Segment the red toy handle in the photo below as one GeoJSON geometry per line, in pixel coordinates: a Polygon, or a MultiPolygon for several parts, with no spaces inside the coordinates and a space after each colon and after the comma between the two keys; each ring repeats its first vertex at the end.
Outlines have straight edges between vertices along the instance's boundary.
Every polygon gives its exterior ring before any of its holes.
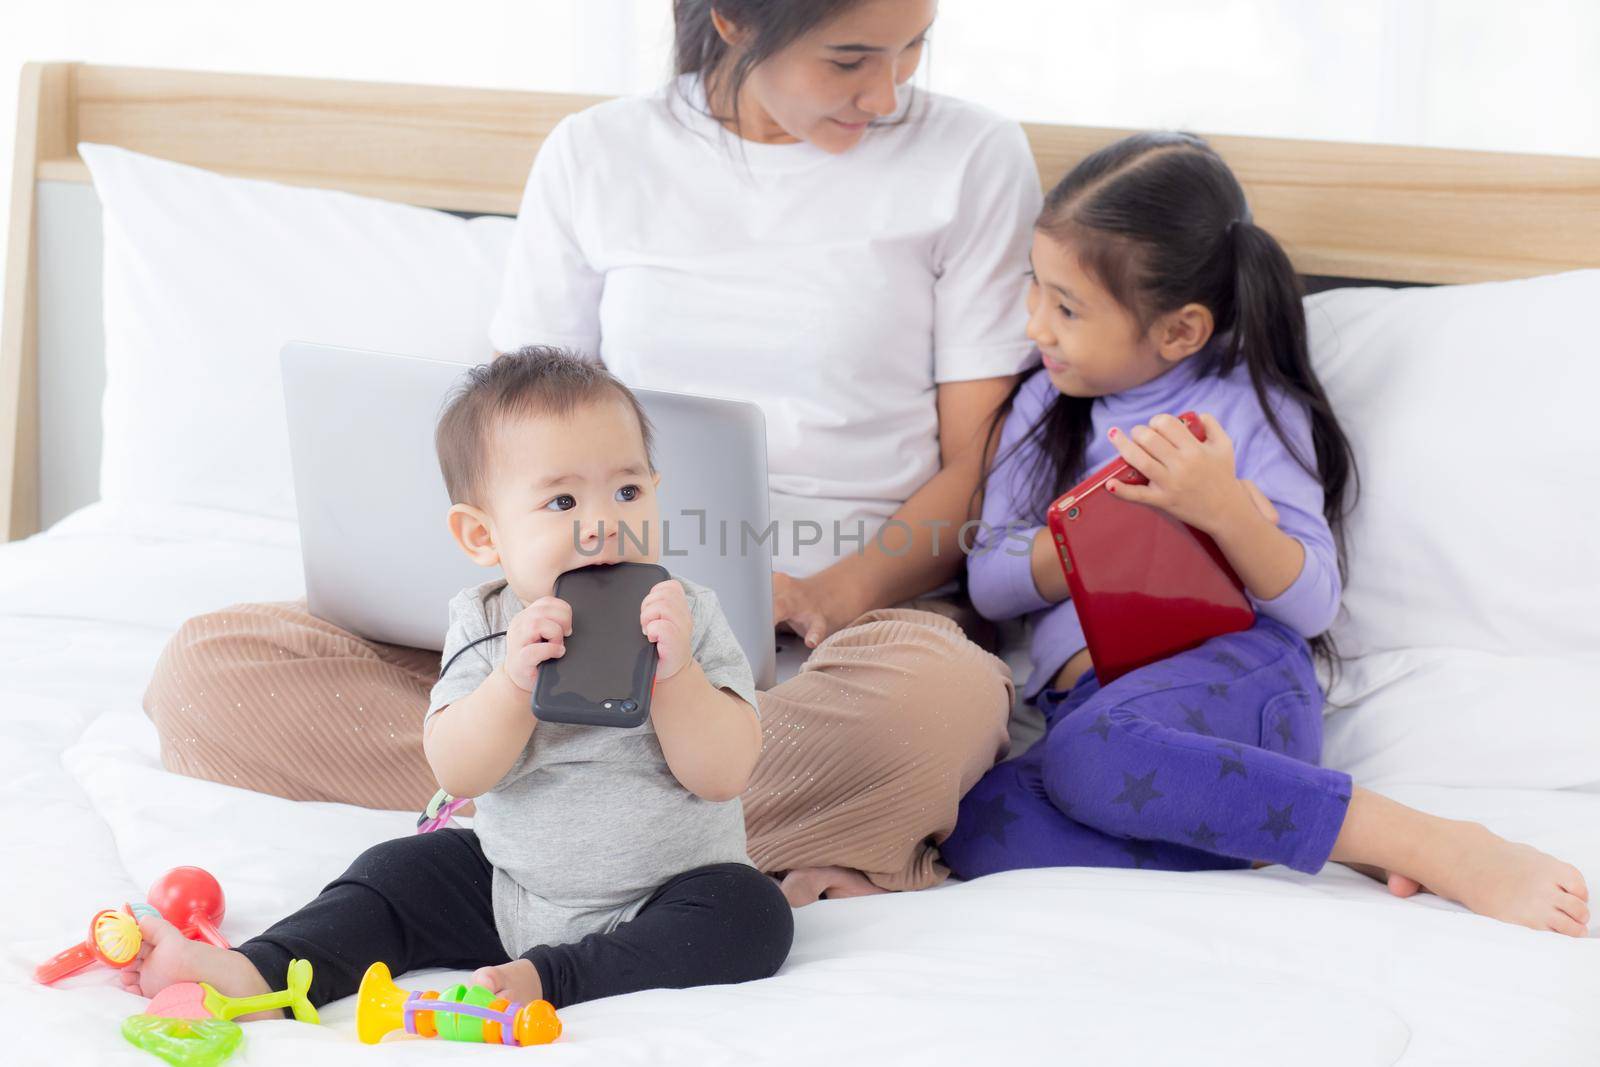
{"type": "Polygon", "coordinates": [[[186,866],[167,871],[151,886],[147,898],[149,904],[190,939],[202,939],[221,948],[232,948],[217,929],[225,914],[225,899],[221,888],[214,877],[199,867],[186,866]]]}
{"type": "Polygon", "coordinates": [[[97,961],[116,968],[128,966],[137,956],[141,942],[140,932],[130,909],[126,905],[121,909],[102,909],[91,918],[87,937],[77,945],[62,951],[36,968],[34,978],[42,984],[51,984],[97,961]]]}
{"type": "Polygon", "coordinates": [[[214,946],[224,949],[232,949],[231,945],[212,922],[203,914],[197,913],[191,916],[190,922],[183,932],[185,936],[193,940],[195,935],[214,946]]]}
{"type": "Polygon", "coordinates": [[[38,983],[49,985],[81,970],[96,961],[96,957],[87,945],[80,943],[59,953],[35,968],[34,977],[38,983]]]}

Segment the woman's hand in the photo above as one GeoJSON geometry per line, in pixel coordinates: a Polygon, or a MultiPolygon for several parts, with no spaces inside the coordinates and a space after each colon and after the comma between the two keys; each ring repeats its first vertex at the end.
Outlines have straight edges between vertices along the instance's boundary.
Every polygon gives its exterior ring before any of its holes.
{"type": "Polygon", "coordinates": [[[654,586],[642,602],[640,621],[643,634],[656,645],[658,653],[657,682],[663,682],[677,674],[689,660],[692,649],[693,622],[684,587],[676,580],[669,579],[654,586]]]}
{"type": "Polygon", "coordinates": [[[1215,418],[1208,414],[1199,415],[1207,440],[1199,441],[1182,421],[1165,413],[1125,434],[1115,427],[1108,433],[1112,442],[1126,462],[1149,480],[1149,485],[1131,485],[1114,479],[1107,487],[1116,497],[1158,508],[1189,525],[1213,535],[1237,521],[1242,509],[1257,513],[1275,523],[1277,514],[1264,496],[1236,476],[1234,444],[1215,418]]]}
{"type": "Polygon", "coordinates": [[[853,597],[847,596],[842,583],[831,577],[831,569],[809,578],[801,579],[778,572],[773,572],[773,610],[775,627],[786,626],[801,637],[808,648],[814,648],[828,636],[852,622],[860,613],[853,597]]]}
{"type": "Polygon", "coordinates": [[[564,639],[572,633],[572,610],[568,603],[553,596],[545,596],[527,606],[514,617],[507,630],[507,651],[503,666],[506,676],[520,689],[531,694],[536,684],[538,666],[547,660],[564,655],[564,639]]]}

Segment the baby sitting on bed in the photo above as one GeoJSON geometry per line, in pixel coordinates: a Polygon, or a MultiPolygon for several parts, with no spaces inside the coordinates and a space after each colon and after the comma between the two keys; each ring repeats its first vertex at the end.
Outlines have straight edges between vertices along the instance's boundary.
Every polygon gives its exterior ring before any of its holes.
{"type": "Polygon", "coordinates": [[[537,723],[529,701],[541,663],[563,655],[573,610],[551,592],[562,572],[595,563],[657,560],[661,526],[648,423],[633,394],[600,365],[546,348],[527,348],[474,369],[439,421],[438,455],[453,504],[447,520],[458,545],[478,564],[503,567],[506,578],[463,591],[452,601],[443,662],[465,650],[434,687],[424,731],[425,753],[441,785],[454,795],[479,797],[476,830],[448,829],[374,845],[305,907],[232,951],[190,941],[159,917],[141,920],[146,940],[138,961],[123,971],[123,985],[151,997],[175,981],[207,981],[226,995],[249,995],[283,987],[291,959],[307,958],[315,970],[309,998],[317,1006],[355,993],[365,968],[381,959],[396,973],[422,968],[476,969],[472,979],[510,1001],[549,1000],[556,1007],[642,989],[737,982],[771,976],[785,960],[793,937],[791,912],[777,885],[749,865],[739,800],[762,746],[751,670],[712,592],[690,581],[668,580],[654,587],[641,605],[640,629],[657,646],[659,661],[649,720],[635,730],[537,723]]]}

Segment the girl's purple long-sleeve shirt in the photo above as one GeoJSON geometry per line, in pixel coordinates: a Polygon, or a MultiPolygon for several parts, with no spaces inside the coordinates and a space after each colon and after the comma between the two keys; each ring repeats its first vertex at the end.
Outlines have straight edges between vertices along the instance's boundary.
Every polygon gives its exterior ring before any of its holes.
{"type": "MultiPolygon", "coordinates": [[[[1212,413],[1235,444],[1237,477],[1252,481],[1279,510],[1279,527],[1304,545],[1305,560],[1300,574],[1284,592],[1269,601],[1250,596],[1256,611],[1274,617],[1309,639],[1328,629],[1338,609],[1341,590],[1334,539],[1322,512],[1324,495],[1320,481],[1302,468],[1268,423],[1243,365],[1226,377],[1205,374],[1204,360],[1192,357],[1155,380],[1125,392],[1097,399],[1092,406],[1092,429],[1084,465],[1073,483],[1118,456],[1107,435],[1113,426],[1126,432],[1160,414],[1212,413]]],[[[1071,657],[1086,645],[1072,600],[1051,604],[1040,595],[1031,576],[1031,542],[1044,523],[1050,498],[1032,499],[1024,483],[1039,453],[1037,439],[1015,448],[1059,394],[1041,367],[1025,381],[1004,424],[998,452],[1001,462],[988,476],[980,525],[967,561],[970,597],[978,612],[993,620],[1030,616],[1032,672],[1023,688],[1024,699],[1032,701],[1071,657]]],[[[1315,468],[1309,420],[1304,408],[1278,397],[1274,408],[1295,450],[1315,468]]]]}

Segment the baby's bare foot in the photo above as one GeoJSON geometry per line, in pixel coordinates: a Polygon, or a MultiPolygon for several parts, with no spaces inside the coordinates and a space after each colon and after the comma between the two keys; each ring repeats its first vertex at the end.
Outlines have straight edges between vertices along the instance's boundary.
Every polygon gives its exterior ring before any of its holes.
{"type": "Polygon", "coordinates": [[[1430,846],[1420,850],[1418,868],[1404,881],[1460,903],[1474,912],[1536,929],[1546,929],[1573,936],[1585,936],[1590,917],[1587,885],[1578,869],[1525,844],[1505,840],[1477,823],[1442,820],[1443,826],[1430,846]]]}
{"type": "Polygon", "coordinates": [[[472,984],[484,986],[497,996],[513,1003],[522,1003],[543,999],[542,987],[537,970],[531,961],[519,959],[503,964],[478,968],[471,977],[472,984]]]}
{"type": "Polygon", "coordinates": [[[836,866],[794,869],[785,875],[780,884],[780,888],[792,908],[799,908],[822,898],[837,899],[879,894],[888,892],[873,883],[858,870],[836,866]]]}
{"type": "MultiPolygon", "coordinates": [[[[136,961],[118,973],[125,990],[152,998],[171,985],[187,982],[206,982],[225,996],[242,997],[272,992],[248,958],[235,951],[188,939],[163,917],[147,915],[138,920],[143,941],[136,961]]],[[[281,1010],[239,1017],[241,1021],[258,1018],[283,1018],[281,1010]]]]}

